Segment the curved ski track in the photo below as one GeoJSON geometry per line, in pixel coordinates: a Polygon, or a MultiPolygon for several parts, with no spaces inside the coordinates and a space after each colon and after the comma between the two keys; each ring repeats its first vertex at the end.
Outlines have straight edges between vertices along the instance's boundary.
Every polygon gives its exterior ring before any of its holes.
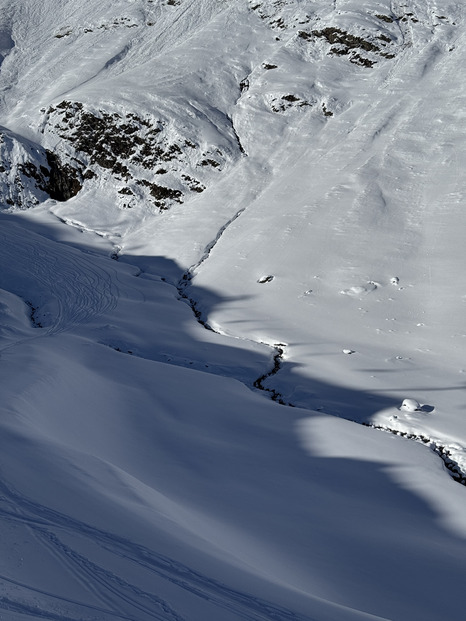
{"type": "Polygon", "coordinates": [[[117,619],[134,620],[134,612],[138,612],[138,619],[157,619],[161,621],[186,621],[168,602],[155,594],[139,587],[134,580],[126,579],[75,551],[60,538],[60,534],[77,536],[86,539],[110,556],[126,563],[130,569],[143,570],[179,589],[205,601],[220,615],[223,609],[247,621],[312,621],[311,617],[306,617],[241,591],[237,591],[218,581],[191,569],[187,566],[155,551],[109,532],[101,530],[25,498],[0,481],[0,517],[5,520],[26,525],[41,544],[58,557],[73,573],[101,602],[100,607],[86,604],[29,586],[0,575],[0,582],[16,585],[24,595],[40,594],[42,603],[40,607],[6,597],[0,597],[0,610],[19,612],[28,617],[53,621],[85,621],[98,618],[107,621],[117,619]],[[69,608],[69,613],[54,613],[57,603],[69,608]],[[50,608],[44,609],[44,596],[50,600],[50,608]]]}
{"type": "MultiPolygon", "coordinates": [[[[117,280],[115,270],[100,268],[92,259],[92,254],[88,258],[84,252],[67,248],[67,253],[62,250],[67,247],[49,242],[40,236],[5,222],[0,235],[0,264],[7,265],[13,255],[17,259],[12,269],[0,274],[0,286],[23,299],[33,310],[34,317],[40,313],[44,299],[36,299],[45,297],[45,304],[52,302],[54,306],[54,313],[45,327],[47,335],[66,331],[70,326],[87,322],[92,318],[107,311],[114,309],[117,304],[119,292],[115,282],[117,280]],[[35,291],[31,291],[31,287],[21,282],[25,275],[34,282],[35,291]]],[[[42,325],[42,320],[32,320],[37,325],[42,325]]]]}

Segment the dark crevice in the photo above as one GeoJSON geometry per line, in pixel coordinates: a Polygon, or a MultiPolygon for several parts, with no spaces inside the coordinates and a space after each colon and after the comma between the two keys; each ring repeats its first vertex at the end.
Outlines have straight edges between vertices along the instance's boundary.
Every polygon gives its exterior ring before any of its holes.
{"type": "MultiPolygon", "coordinates": [[[[383,431],[418,442],[434,451],[441,459],[454,481],[466,486],[466,475],[452,456],[452,451],[446,446],[426,436],[419,434],[412,434],[365,422],[351,421],[357,424],[361,424],[370,428],[383,431]]],[[[181,300],[185,300],[192,310],[198,322],[205,328],[217,334],[222,334],[213,329],[203,317],[201,312],[198,308],[196,301],[187,294],[187,290],[191,284],[194,275],[193,270],[201,265],[206,259],[228,225],[227,223],[221,230],[215,240],[209,244],[203,256],[196,266],[187,270],[176,286],[181,300]]],[[[275,350],[272,369],[262,375],[253,382],[253,387],[268,394],[271,400],[288,407],[295,407],[295,405],[285,400],[284,396],[275,389],[266,386],[265,382],[277,374],[281,370],[283,361],[285,344],[276,342],[273,346],[266,344],[275,350]]],[[[312,409],[301,406],[302,409],[312,409]]]]}
{"type": "Polygon", "coordinates": [[[282,405],[285,405],[290,407],[294,407],[294,405],[284,400],[283,395],[274,389],[266,387],[264,384],[265,381],[279,372],[281,368],[284,352],[284,344],[279,343],[273,345],[276,352],[273,358],[274,365],[272,369],[254,381],[254,387],[265,392],[269,393],[272,400],[282,405]]]}
{"type": "MultiPolygon", "coordinates": [[[[294,405],[285,401],[282,394],[274,389],[265,386],[264,382],[271,377],[275,375],[280,371],[284,353],[284,344],[279,343],[272,346],[262,343],[274,349],[276,353],[273,357],[273,368],[256,379],[253,383],[254,388],[266,392],[272,400],[282,405],[294,407],[294,405]]],[[[204,328],[217,334],[222,334],[213,329],[203,317],[201,311],[198,309],[196,301],[187,295],[186,291],[192,281],[193,275],[192,270],[187,270],[177,285],[178,292],[181,299],[185,300],[192,310],[196,319],[204,328]]]]}
{"type": "Polygon", "coordinates": [[[428,447],[441,458],[450,475],[454,480],[462,485],[466,486],[466,473],[463,472],[459,464],[452,456],[452,451],[448,447],[429,437],[421,434],[415,434],[393,429],[385,426],[368,423],[362,423],[363,425],[374,429],[379,430],[411,440],[413,440],[428,447]]]}
{"type": "Polygon", "coordinates": [[[82,177],[81,172],[69,165],[61,162],[58,156],[50,151],[46,151],[47,162],[50,168],[48,181],[45,188],[50,197],[58,201],[66,201],[77,195],[82,188],[82,177]]]}
{"type": "Polygon", "coordinates": [[[187,270],[183,275],[181,279],[176,286],[176,288],[181,299],[187,302],[190,307],[191,308],[196,319],[205,329],[218,333],[203,319],[201,311],[198,309],[196,301],[193,298],[189,297],[186,291],[190,284],[193,277],[193,274],[191,270],[187,270]]]}
{"type": "Polygon", "coordinates": [[[239,136],[237,132],[233,121],[232,118],[229,118],[230,124],[231,122],[231,127],[239,149],[242,155],[247,156],[249,156],[248,155],[243,146],[239,136]]]}
{"type": "Polygon", "coordinates": [[[25,304],[29,307],[30,311],[30,320],[34,328],[43,328],[43,325],[38,320],[36,315],[38,310],[38,308],[33,305],[30,301],[25,300],[25,304]]]}

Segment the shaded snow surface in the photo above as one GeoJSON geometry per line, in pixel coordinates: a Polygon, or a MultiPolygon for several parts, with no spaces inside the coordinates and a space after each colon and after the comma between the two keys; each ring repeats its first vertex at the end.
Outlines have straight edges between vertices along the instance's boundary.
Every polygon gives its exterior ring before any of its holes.
{"type": "Polygon", "coordinates": [[[266,621],[461,620],[464,616],[466,537],[466,491],[451,478],[437,454],[411,439],[381,432],[379,427],[446,448],[462,473],[466,472],[464,274],[465,23],[463,6],[450,0],[337,2],[214,0],[61,1],[0,1],[0,125],[2,129],[0,260],[0,521],[0,618],[10,621],[119,621],[266,621]],[[83,189],[67,202],[56,202],[35,186],[35,171],[46,148],[83,174],[83,189]],[[153,131],[164,167],[144,167],[142,142],[131,153],[118,135],[105,135],[96,118],[113,119],[126,136],[153,131]],[[76,151],[76,115],[65,119],[68,101],[80,103],[96,132],[76,151]],[[146,200],[156,184],[172,190],[177,200],[164,204],[146,200]],[[93,143],[118,151],[117,166],[93,151],[93,143]]]}

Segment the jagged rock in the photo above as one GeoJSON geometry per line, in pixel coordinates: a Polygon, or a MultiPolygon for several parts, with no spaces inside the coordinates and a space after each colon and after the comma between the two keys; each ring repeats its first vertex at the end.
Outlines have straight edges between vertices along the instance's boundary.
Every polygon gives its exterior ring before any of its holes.
{"type": "Polygon", "coordinates": [[[82,188],[82,175],[77,169],[61,162],[57,155],[47,150],[46,154],[48,163],[50,168],[48,182],[45,188],[50,197],[58,201],[65,201],[76,195],[82,188]]]}
{"type": "Polygon", "coordinates": [[[82,188],[83,177],[81,169],[68,163],[63,163],[57,154],[42,148],[5,129],[0,134],[0,201],[8,208],[15,208],[26,209],[34,206],[50,197],[58,201],[65,201],[77,194],[82,188]]]}
{"type": "MultiPolygon", "coordinates": [[[[207,186],[206,180],[212,168],[223,170],[227,160],[225,155],[217,146],[200,151],[196,142],[178,132],[168,120],[154,116],[146,117],[130,112],[88,109],[83,103],[65,100],[45,110],[44,133],[54,140],[57,135],[61,138],[59,159],[52,160],[52,197],[70,197],[80,189],[83,181],[93,175],[109,182],[109,186],[116,196],[116,204],[123,208],[134,206],[138,202],[150,202],[162,211],[176,203],[183,203],[185,198],[204,191],[207,186]],[[163,186],[155,182],[155,175],[168,175],[163,186]],[[83,162],[82,167],[86,172],[74,172],[76,159],[83,162]],[[200,179],[190,173],[200,168],[206,168],[200,179]]],[[[234,145],[240,150],[240,145],[234,145]]]]}

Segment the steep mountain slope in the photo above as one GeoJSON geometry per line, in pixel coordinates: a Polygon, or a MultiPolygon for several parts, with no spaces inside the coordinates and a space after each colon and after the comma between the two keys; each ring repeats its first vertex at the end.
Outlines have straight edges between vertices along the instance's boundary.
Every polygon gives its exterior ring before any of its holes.
{"type": "Polygon", "coordinates": [[[0,433],[1,615],[6,619],[175,621],[424,619],[462,619],[465,542],[465,489],[466,465],[464,407],[464,251],[460,238],[464,225],[464,55],[466,51],[464,8],[454,1],[161,0],[0,2],[0,361],[2,377],[0,433]]]}

